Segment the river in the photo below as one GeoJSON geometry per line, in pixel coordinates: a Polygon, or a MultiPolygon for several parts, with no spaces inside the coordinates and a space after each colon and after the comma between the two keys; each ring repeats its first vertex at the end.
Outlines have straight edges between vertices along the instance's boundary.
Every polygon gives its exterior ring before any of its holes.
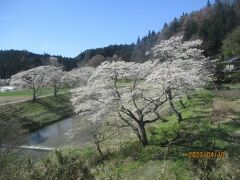
{"type": "Polygon", "coordinates": [[[72,116],[74,117],[67,118],[47,126],[39,129],[26,135],[23,141],[22,145],[19,146],[19,152],[22,154],[28,155],[34,158],[34,159],[40,157],[41,157],[51,150],[52,150],[65,147],[83,147],[91,144],[91,137],[88,130],[86,122],[80,120],[78,116],[72,116]],[[65,134],[71,129],[76,128],[76,127],[80,127],[81,129],[77,135],[72,138],[71,138],[65,134]]]}
{"type": "Polygon", "coordinates": [[[86,124],[82,123],[81,122],[78,117],[79,116],[72,116],[74,117],[67,118],[42,128],[34,132],[28,134],[25,141],[24,145],[32,146],[36,146],[47,147],[57,148],[65,146],[81,146],[87,143],[89,143],[90,139],[90,135],[88,133],[87,128],[81,128],[81,130],[78,135],[77,135],[73,138],[69,138],[66,134],[69,130],[80,126],[86,126],[86,124]]]}

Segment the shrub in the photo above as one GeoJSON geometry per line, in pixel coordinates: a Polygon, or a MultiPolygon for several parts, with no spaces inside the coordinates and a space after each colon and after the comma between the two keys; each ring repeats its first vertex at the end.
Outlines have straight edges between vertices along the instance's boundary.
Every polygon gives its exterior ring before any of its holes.
{"type": "Polygon", "coordinates": [[[165,144],[173,140],[177,137],[179,129],[179,124],[177,122],[173,121],[169,121],[168,123],[162,124],[158,127],[152,127],[148,129],[150,134],[150,140],[152,144],[165,144]]]}
{"type": "Polygon", "coordinates": [[[19,179],[33,180],[38,179],[43,180],[48,179],[69,180],[74,179],[89,180],[94,179],[94,176],[91,174],[90,169],[87,165],[77,153],[68,153],[60,151],[56,151],[50,155],[39,162],[38,162],[34,164],[30,158],[28,158],[25,164],[21,166],[21,169],[17,170],[19,172],[17,172],[19,179]]]}

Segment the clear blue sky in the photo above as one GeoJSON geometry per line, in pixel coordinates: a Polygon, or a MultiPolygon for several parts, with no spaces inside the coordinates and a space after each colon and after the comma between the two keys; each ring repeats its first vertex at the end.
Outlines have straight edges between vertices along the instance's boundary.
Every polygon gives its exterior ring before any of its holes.
{"type": "Polygon", "coordinates": [[[201,8],[206,5],[207,0],[0,0],[0,49],[18,49],[20,50],[25,49],[37,53],[45,53],[73,57],[77,56],[80,52],[90,48],[102,47],[112,44],[128,44],[136,41],[138,35],[141,37],[147,34],[148,30],[152,30],[159,31],[165,22],[169,22],[175,17],[179,17],[184,12],[190,12],[201,8]]]}

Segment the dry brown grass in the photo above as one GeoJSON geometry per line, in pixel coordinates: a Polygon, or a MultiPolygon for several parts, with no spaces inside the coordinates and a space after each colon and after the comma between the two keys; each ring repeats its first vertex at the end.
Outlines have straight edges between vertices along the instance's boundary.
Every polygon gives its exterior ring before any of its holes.
{"type": "Polygon", "coordinates": [[[226,99],[220,98],[214,98],[213,101],[213,121],[221,121],[226,120],[226,118],[234,114],[237,110],[237,105],[233,102],[226,99]]]}
{"type": "Polygon", "coordinates": [[[214,98],[213,105],[213,107],[214,111],[218,111],[217,112],[226,114],[235,112],[236,111],[235,107],[236,109],[236,105],[235,103],[228,100],[218,98],[214,98]]]}

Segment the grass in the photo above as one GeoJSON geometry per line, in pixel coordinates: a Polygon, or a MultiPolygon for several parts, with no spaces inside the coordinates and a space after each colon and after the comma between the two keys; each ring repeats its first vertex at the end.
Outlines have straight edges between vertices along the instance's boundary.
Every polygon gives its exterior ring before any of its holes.
{"type": "Polygon", "coordinates": [[[240,133],[240,104],[238,101],[239,96],[234,99],[223,98],[216,101],[213,94],[205,89],[192,95],[192,99],[188,101],[184,98],[184,102],[187,107],[186,109],[181,108],[179,103],[175,102],[179,110],[182,112],[184,120],[178,125],[175,116],[170,113],[166,118],[168,122],[162,123],[158,123],[153,126],[148,128],[148,134],[151,143],[148,147],[143,147],[139,144],[130,142],[121,147],[119,150],[112,154],[110,159],[98,166],[95,176],[100,179],[110,178],[117,179],[204,179],[240,179],[240,173],[238,169],[240,165],[239,137],[240,133]],[[189,152],[201,152],[203,151],[222,151],[226,154],[224,159],[211,158],[209,159],[191,159],[187,156],[189,152]],[[221,107],[227,115],[223,121],[212,121],[216,105],[221,107]],[[223,107],[227,104],[234,104],[234,109],[223,107]],[[234,119],[228,117],[239,117],[234,119]]]}
{"type": "MultiPolygon", "coordinates": [[[[150,141],[150,145],[144,147],[136,141],[133,140],[119,144],[118,148],[108,153],[102,157],[98,156],[92,149],[84,150],[73,150],[66,149],[62,152],[66,160],[66,165],[59,166],[60,161],[55,158],[65,159],[58,154],[51,154],[50,158],[47,162],[52,163],[51,173],[60,172],[64,174],[70,169],[64,169],[67,171],[62,171],[62,169],[73,164],[78,159],[85,163],[96,179],[138,179],[142,180],[155,179],[181,179],[186,180],[191,179],[240,179],[240,172],[239,168],[240,164],[240,143],[239,139],[240,133],[240,96],[230,97],[217,97],[209,91],[205,90],[201,90],[193,94],[191,100],[183,99],[186,108],[182,108],[179,102],[175,102],[176,107],[183,114],[183,121],[178,125],[175,115],[170,112],[165,115],[166,122],[157,123],[148,127],[147,131],[150,141]],[[207,158],[193,159],[188,157],[189,152],[208,152],[210,151],[223,151],[225,155],[224,159],[218,158],[207,158]],[[221,114],[225,114],[222,119],[217,121],[214,119],[216,114],[221,114]]],[[[46,168],[43,164],[36,166],[46,172],[46,168]]],[[[75,173],[77,167],[80,172],[82,167],[79,165],[73,169],[75,173]]],[[[35,107],[40,112],[40,108],[35,107]]]]}
{"type": "MultiPolygon", "coordinates": [[[[0,96],[32,96],[32,90],[30,89],[22,89],[18,90],[5,92],[0,92],[0,96]]],[[[52,95],[53,93],[53,88],[43,88],[41,92],[41,96],[43,96],[52,95]]],[[[67,89],[60,89],[59,93],[67,92],[69,90],[67,89]]]]}
{"type": "Polygon", "coordinates": [[[14,115],[14,119],[20,123],[23,128],[29,131],[32,131],[47,125],[65,118],[70,116],[73,114],[73,110],[72,105],[70,101],[70,96],[69,92],[64,94],[60,94],[55,97],[54,96],[50,96],[38,99],[34,102],[35,101],[29,101],[8,105],[0,106],[0,113],[5,115],[5,119],[9,119],[13,118],[13,113],[14,115]]]}
{"type": "MultiPolygon", "coordinates": [[[[117,84],[117,85],[119,88],[126,87],[132,87],[134,83],[134,80],[130,79],[125,79],[127,78],[123,79],[118,79],[117,84]]],[[[145,82],[142,80],[140,80],[140,82],[145,82]]]]}
{"type": "MultiPolygon", "coordinates": [[[[20,90],[11,91],[5,92],[0,92],[0,104],[10,103],[20,101],[31,100],[32,98],[32,93],[31,89],[22,89],[20,90]]],[[[43,88],[41,91],[40,97],[42,96],[46,96],[53,95],[53,88],[43,88]]],[[[59,93],[66,93],[70,91],[67,89],[60,89],[59,93]]]]}
{"type": "Polygon", "coordinates": [[[230,83],[228,84],[224,84],[222,85],[222,89],[240,89],[240,83],[236,83],[232,84],[234,83],[230,83]]]}

